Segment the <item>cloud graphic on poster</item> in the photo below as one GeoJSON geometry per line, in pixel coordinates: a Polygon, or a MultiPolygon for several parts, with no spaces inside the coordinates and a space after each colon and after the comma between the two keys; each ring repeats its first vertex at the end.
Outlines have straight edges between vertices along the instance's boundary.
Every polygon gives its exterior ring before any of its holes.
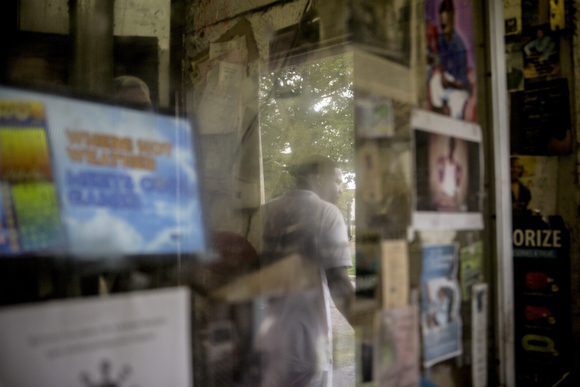
{"type": "Polygon", "coordinates": [[[197,175],[196,171],[194,167],[194,159],[192,150],[192,146],[189,144],[184,145],[177,145],[174,147],[173,154],[177,168],[185,174],[188,179],[188,183],[197,183],[197,175]]]}
{"type": "Polygon", "coordinates": [[[65,219],[68,228],[71,248],[71,252],[75,255],[90,257],[117,258],[125,254],[134,254],[142,251],[143,245],[143,239],[139,233],[128,223],[111,215],[107,210],[98,210],[93,218],[86,222],[81,222],[75,219],[69,218],[65,219]]]}
{"type": "MultiPolygon", "coordinates": [[[[189,252],[200,251],[204,249],[205,245],[203,223],[199,209],[197,205],[193,203],[186,207],[182,206],[179,214],[178,227],[172,227],[159,231],[153,240],[149,242],[145,248],[147,252],[175,251],[179,245],[182,252],[189,252]]],[[[165,210],[169,211],[171,215],[176,216],[175,210],[179,208],[175,206],[166,206],[165,210]]]]}
{"type": "Polygon", "coordinates": [[[170,251],[175,251],[179,240],[182,236],[184,230],[179,228],[171,228],[162,231],[158,233],[154,240],[153,240],[147,244],[146,249],[147,252],[170,251]]]}

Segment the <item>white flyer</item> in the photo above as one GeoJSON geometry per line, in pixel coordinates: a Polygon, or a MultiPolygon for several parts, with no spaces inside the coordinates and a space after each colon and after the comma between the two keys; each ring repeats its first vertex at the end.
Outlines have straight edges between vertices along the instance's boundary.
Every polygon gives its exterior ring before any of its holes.
{"type": "Polygon", "coordinates": [[[186,287],[140,292],[98,298],[94,297],[41,303],[0,309],[0,387],[27,386],[122,386],[192,386],[192,371],[190,339],[190,293],[186,287]]]}

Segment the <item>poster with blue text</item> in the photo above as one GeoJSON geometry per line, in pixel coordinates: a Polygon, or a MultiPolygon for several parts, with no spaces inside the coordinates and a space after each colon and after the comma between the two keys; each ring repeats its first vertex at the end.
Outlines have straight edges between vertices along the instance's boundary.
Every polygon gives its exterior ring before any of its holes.
{"type": "Polygon", "coordinates": [[[17,90],[1,88],[0,98],[4,99],[41,101],[45,106],[48,136],[62,224],[66,234],[68,247],[65,252],[79,258],[115,258],[127,255],[150,255],[201,252],[204,248],[204,235],[193,141],[189,122],[171,117],[103,104],[76,100],[17,90]]]}
{"type": "Polygon", "coordinates": [[[458,248],[456,244],[447,244],[443,245],[423,245],[422,254],[421,290],[422,296],[421,319],[423,343],[423,362],[425,367],[430,367],[434,364],[462,354],[461,334],[462,330],[462,324],[459,311],[461,300],[460,288],[457,280],[458,258],[458,248]]]}

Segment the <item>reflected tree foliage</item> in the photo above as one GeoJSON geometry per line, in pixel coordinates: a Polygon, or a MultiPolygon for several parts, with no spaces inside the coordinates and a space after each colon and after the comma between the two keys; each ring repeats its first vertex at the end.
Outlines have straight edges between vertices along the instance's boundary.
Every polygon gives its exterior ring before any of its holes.
{"type": "MultiPolygon", "coordinates": [[[[275,73],[270,73],[262,77],[260,88],[260,119],[266,202],[294,188],[294,181],[287,170],[291,164],[311,154],[320,154],[328,156],[339,163],[345,175],[345,182],[354,181],[354,114],[353,63],[352,54],[347,54],[297,66],[287,67],[275,73]]],[[[345,215],[347,203],[352,201],[354,194],[345,190],[338,205],[345,215]]]]}

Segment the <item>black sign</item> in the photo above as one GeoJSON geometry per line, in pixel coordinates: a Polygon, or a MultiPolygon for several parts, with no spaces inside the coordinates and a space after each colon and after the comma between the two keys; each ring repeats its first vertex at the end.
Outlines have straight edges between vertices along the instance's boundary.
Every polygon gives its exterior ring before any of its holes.
{"type": "Polygon", "coordinates": [[[570,360],[572,356],[570,341],[571,334],[570,305],[569,234],[560,217],[550,217],[550,224],[544,223],[540,216],[514,217],[513,242],[514,259],[515,343],[517,386],[551,386],[571,370],[570,360]]]}

